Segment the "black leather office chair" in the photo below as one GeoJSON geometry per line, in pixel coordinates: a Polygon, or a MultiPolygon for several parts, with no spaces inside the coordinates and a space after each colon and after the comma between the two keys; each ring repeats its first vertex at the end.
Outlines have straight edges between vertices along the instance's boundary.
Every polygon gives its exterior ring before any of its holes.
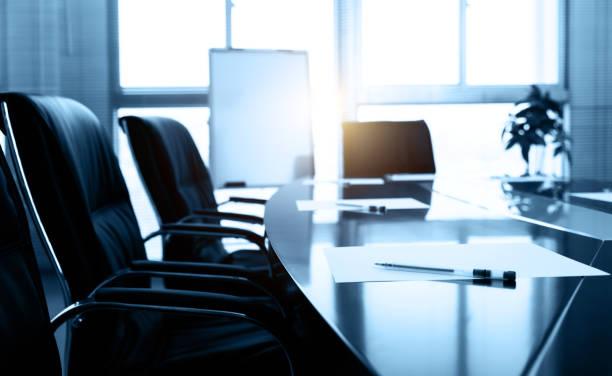
{"type": "Polygon", "coordinates": [[[343,174],[345,178],[379,177],[389,174],[412,173],[419,173],[432,174],[436,172],[431,137],[427,125],[423,120],[417,121],[387,121],[365,122],[343,122],[343,174]]]}
{"type": "MultiPolygon", "coordinates": [[[[282,334],[288,329],[283,310],[266,289],[246,278],[250,273],[243,268],[216,264],[155,262],[147,260],[127,191],[109,140],[93,114],[84,105],[66,98],[12,94],[0,94],[0,102],[6,101],[12,127],[7,116],[6,120],[10,150],[17,151],[13,160],[16,168],[22,168],[39,216],[54,250],[74,302],[107,294],[109,286],[116,286],[109,298],[128,303],[147,303],[152,295],[156,304],[181,305],[186,301],[212,309],[230,312],[265,323],[266,328],[282,334]],[[192,281],[199,291],[180,292],[176,290],[150,288],[148,278],[156,276],[186,285],[192,281]],[[128,294],[111,297],[125,288],[138,289],[128,294]]],[[[156,343],[166,341],[164,349],[179,352],[166,355],[191,358],[198,344],[206,343],[208,348],[198,354],[197,359],[205,357],[210,364],[231,368],[234,364],[249,367],[250,359],[257,364],[260,358],[256,354],[267,348],[259,329],[223,318],[201,324],[193,324],[188,320],[170,320],[149,313],[121,319],[123,332],[117,333],[112,330],[100,330],[98,324],[93,330],[104,334],[98,345],[70,347],[79,354],[76,359],[86,358],[97,350],[110,356],[128,359],[128,365],[122,364],[125,369],[150,362],[155,365],[160,355],[150,353],[161,350],[156,343]],[[237,356],[230,364],[225,363],[233,355],[237,356]]],[[[178,225],[161,230],[191,233],[194,228],[210,235],[227,236],[212,225],[178,225]]],[[[240,232],[238,228],[232,235],[252,236],[248,231],[240,232]]],[[[272,355],[278,348],[263,353],[272,355]]],[[[86,326],[79,333],[87,332],[86,326]]]]}
{"type": "MultiPolygon", "coordinates": [[[[219,212],[212,181],[209,173],[188,130],[179,122],[170,118],[154,116],[127,116],[120,119],[119,123],[128,138],[131,151],[137,166],[139,174],[155,210],[159,225],[181,221],[219,224],[222,219],[252,223],[263,224],[263,218],[237,213],[219,212]]],[[[265,268],[268,262],[266,255],[259,251],[249,250],[241,250],[228,253],[218,239],[202,237],[171,237],[164,238],[164,260],[219,262],[225,264],[240,265],[252,268],[265,268]]],[[[265,204],[265,200],[231,197],[231,201],[265,204]]]]}
{"type": "MultiPolygon", "coordinates": [[[[193,292],[166,294],[138,288],[109,287],[98,289],[96,293],[70,306],[50,322],[42,283],[34,255],[27,217],[4,156],[0,153],[0,271],[0,375],[25,374],[62,375],[61,361],[53,333],[64,321],[72,319],[71,350],[67,361],[69,374],[84,375],[145,375],[236,374],[240,373],[269,374],[291,373],[290,364],[274,336],[262,328],[261,323],[244,314],[226,309],[232,305],[224,305],[222,295],[193,292]],[[178,315],[189,315],[190,321],[178,315]]],[[[73,230],[68,227],[64,227],[67,234],[73,230]]]]}
{"type": "MultiPolygon", "coordinates": [[[[18,94],[0,94],[0,100],[7,102],[10,115],[15,128],[14,135],[28,183],[43,223],[56,250],[68,281],[75,297],[82,298],[99,283],[118,271],[128,268],[134,270],[194,272],[238,276],[256,280],[263,279],[259,271],[252,271],[244,267],[213,263],[161,262],[147,260],[144,247],[126,187],[109,138],[93,113],[80,103],[61,97],[29,96],[18,94]]],[[[264,251],[266,246],[263,237],[244,229],[223,227],[213,224],[174,223],[163,225],[158,234],[181,234],[187,236],[240,237],[256,243],[264,251]]]]}
{"type": "Polygon", "coordinates": [[[2,155],[0,155],[0,227],[0,367],[1,374],[14,374],[18,371],[23,374],[35,374],[41,369],[47,369],[49,375],[60,375],[60,359],[51,328],[46,302],[43,295],[42,285],[28,234],[28,226],[20,207],[18,194],[14,186],[10,184],[11,176],[2,155]]]}

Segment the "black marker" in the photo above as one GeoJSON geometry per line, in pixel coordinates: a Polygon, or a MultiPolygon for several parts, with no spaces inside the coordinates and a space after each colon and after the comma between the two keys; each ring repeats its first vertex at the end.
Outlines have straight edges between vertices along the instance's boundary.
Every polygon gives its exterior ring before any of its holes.
{"type": "Polygon", "coordinates": [[[336,206],[355,208],[370,211],[368,212],[379,213],[385,213],[386,211],[386,206],[366,205],[355,204],[341,203],[336,203],[336,206]]]}

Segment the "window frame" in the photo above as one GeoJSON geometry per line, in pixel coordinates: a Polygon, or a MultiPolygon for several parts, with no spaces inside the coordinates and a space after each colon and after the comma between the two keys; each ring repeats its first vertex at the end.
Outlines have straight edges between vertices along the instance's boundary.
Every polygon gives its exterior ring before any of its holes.
{"type": "MultiPolygon", "coordinates": [[[[119,0],[111,0],[109,15],[109,29],[112,34],[109,48],[111,63],[111,103],[114,114],[119,108],[158,107],[209,107],[209,90],[208,86],[198,87],[148,87],[144,88],[134,87],[122,87],[120,81],[119,22],[119,0]]],[[[232,4],[231,0],[225,0],[225,28],[226,36],[225,40],[226,48],[231,48],[231,10],[232,4]]]]}
{"type": "MultiPolygon", "coordinates": [[[[361,0],[335,0],[337,40],[340,80],[344,95],[344,113],[356,116],[356,109],[358,105],[476,103],[496,103],[513,102],[523,97],[528,90],[529,85],[494,85],[478,86],[466,84],[465,48],[466,30],[466,9],[468,0],[460,0],[459,41],[460,56],[459,63],[459,83],[455,85],[423,85],[377,86],[363,87],[360,81],[361,73],[361,0]]],[[[120,86],[118,0],[112,0],[111,5],[109,28],[113,35],[110,48],[111,60],[111,102],[114,110],[121,107],[208,107],[208,87],[175,87],[125,88],[120,86]]],[[[561,100],[568,99],[567,78],[567,5],[565,0],[558,0],[558,80],[556,84],[537,85],[550,92],[552,96],[561,100]]],[[[225,0],[225,16],[226,48],[232,48],[231,26],[232,0],[225,0]]]]}
{"type": "MultiPolygon", "coordinates": [[[[345,93],[345,117],[353,121],[356,117],[356,108],[363,105],[420,104],[498,103],[511,103],[523,98],[529,90],[529,85],[467,85],[466,80],[466,10],[469,0],[455,0],[460,2],[459,21],[459,83],[455,85],[416,85],[374,86],[364,87],[361,81],[361,19],[362,13],[361,0],[337,0],[339,9],[338,24],[340,66],[343,88],[345,93]]],[[[543,89],[550,92],[553,97],[562,100],[568,99],[567,80],[567,5],[565,0],[558,0],[558,78],[556,84],[537,84],[543,89]]]]}

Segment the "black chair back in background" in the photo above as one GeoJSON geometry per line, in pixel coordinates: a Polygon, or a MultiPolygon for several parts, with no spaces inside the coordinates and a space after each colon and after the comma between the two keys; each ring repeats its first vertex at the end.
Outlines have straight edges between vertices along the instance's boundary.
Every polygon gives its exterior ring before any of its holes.
{"type": "Polygon", "coordinates": [[[416,121],[386,121],[364,122],[343,122],[343,177],[348,178],[382,177],[388,174],[414,173],[423,174],[432,174],[436,172],[431,137],[427,124],[422,120],[416,121]]]}
{"type": "MultiPolygon", "coordinates": [[[[155,210],[159,225],[181,221],[219,224],[221,219],[252,223],[263,224],[262,218],[238,213],[219,212],[214,193],[214,186],[208,169],[201,157],[199,151],[186,127],[174,119],[156,116],[125,116],[118,122],[127,136],[132,154],[141,179],[155,210]]],[[[249,250],[240,250],[228,253],[220,240],[203,237],[175,237],[171,236],[164,239],[164,259],[174,261],[198,261],[240,265],[251,268],[265,268],[268,262],[266,255],[259,251],[249,250]]],[[[263,200],[242,200],[244,201],[263,204],[263,200]]]]}

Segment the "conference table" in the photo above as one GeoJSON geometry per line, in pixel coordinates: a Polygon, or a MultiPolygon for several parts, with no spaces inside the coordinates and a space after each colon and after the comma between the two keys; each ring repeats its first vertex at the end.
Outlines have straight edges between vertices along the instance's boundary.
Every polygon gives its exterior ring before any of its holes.
{"type": "Polygon", "coordinates": [[[282,187],[268,200],[265,208],[264,221],[271,248],[299,288],[323,319],[372,375],[433,375],[612,374],[612,358],[608,355],[612,350],[612,278],[608,276],[519,278],[513,283],[483,280],[335,282],[325,250],[334,247],[377,246],[423,246],[424,253],[431,245],[458,244],[488,244],[493,248],[501,244],[513,244],[517,247],[537,245],[579,262],[608,272],[612,271],[612,214],[605,211],[519,190],[509,192],[499,181],[451,181],[436,178],[431,180],[397,181],[361,185],[300,180],[282,187]],[[328,201],[367,198],[411,198],[426,204],[426,208],[389,210],[378,212],[340,208],[328,210],[298,210],[296,200],[328,201]]]}

